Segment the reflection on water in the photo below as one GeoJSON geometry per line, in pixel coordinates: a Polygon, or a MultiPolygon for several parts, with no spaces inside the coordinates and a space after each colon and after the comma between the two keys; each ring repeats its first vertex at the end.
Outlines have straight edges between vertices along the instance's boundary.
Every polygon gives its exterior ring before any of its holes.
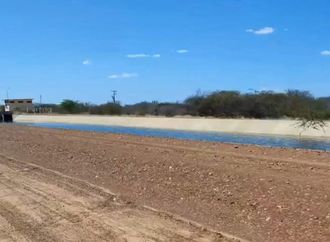
{"type": "Polygon", "coordinates": [[[205,141],[221,142],[228,143],[251,144],[272,147],[281,147],[305,149],[322,150],[330,151],[330,139],[320,139],[300,138],[281,136],[257,135],[233,134],[229,133],[209,132],[178,131],[172,130],[153,129],[141,128],[120,127],[116,126],[91,125],[75,124],[51,123],[31,123],[25,124],[21,123],[19,124],[39,127],[63,129],[100,132],[105,132],[121,134],[125,134],[145,136],[160,137],[182,139],[205,141]]]}

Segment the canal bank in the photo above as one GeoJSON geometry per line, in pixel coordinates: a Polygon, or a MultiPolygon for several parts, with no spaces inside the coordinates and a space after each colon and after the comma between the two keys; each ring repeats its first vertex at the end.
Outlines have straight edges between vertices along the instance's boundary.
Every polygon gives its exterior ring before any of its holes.
{"type": "Polygon", "coordinates": [[[330,138],[330,122],[327,122],[327,127],[323,130],[318,130],[310,129],[303,132],[301,128],[297,127],[297,122],[293,120],[268,120],[246,119],[227,119],[207,118],[185,117],[176,117],[172,118],[160,117],[143,117],[121,116],[108,116],[86,115],[19,115],[15,117],[15,122],[26,123],[55,123],[78,124],[101,125],[117,126],[122,127],[140,128],[163,129],[188,131],[211,132],[236,133],[247,134],[277,135],[292,136],[299,136],[300,132],[302,137],[325,138],[330,138]]]}
{"type": "MultiPolygon", "coordinates": [[[[41,215],[52,215],[42,216],[45,226],[39,226],[43,233],[49,224],[56,226],[47,218],[53,218],[62,225],[68,225],[62,218],[74,219],[74,225],[86,225],[90,216],[79,218],[87,212],[71,208],[77,200],[80,205],[86,201],[79,196],[86,196],[92,199],[93,214],[103,216],[109,217],[105,209],[111,209],[111,197],[102,203],[98,202],[99,193],[83,190],[74,190],[75,184],[70,180],[65,180],[69,186],[62,186],[61,179],[44,174],[46,184],[23,180],[15,181],[28,176],[36,179],[35,173],[39,173],[43,170],[31,168],[24,163],[29,162],[44,168],[100,186],[120,196],[115,202],[123,201],[132,208],[142,205],[171,213],[201,224],[205,228],[209,228],[252,241],[329,241],[329,219],[330,209],[329,164],[330,152],[288,149],[264,148],[250,145],[236,145],[147,137],[128,135],[51,129],[11,125],[0,125],[1,138],[0,143],[0,152],[3,157],[9,157],[6,164],[16,167],[15,160],[19,160],[24,166],[18,168],[17,176],[11,176],[3,169],[0,177],[3,184],[8,183],[14,189],[16,183],[25,187],[18,190],[26,202],[30,197],[39,202],[41,193],[43,201],[55,203],[56,207],[50,206],[51,211],[43,209],[41,215]],[[69,200],[57,210],[64,200],[54,189],[59,185],[61,189],[70,188],[68,193],[63,192],[69,200]],[[103,215],[97,213],[99,207],[103,215]],[[51,189],[43,189],[52,185],[51,189]],[[34,190],[29,189],[33,184],[34,190]]],[[[3,203],[2,210],[5,215],[15,214],[14,218],[21,218],[21,214],[40,215],[27,207],[11,193],[7,197],[8,204],[3,203]],[[7,205],[17,201],[21,205],[19,214],[16,207],[7,205]]],[[[39,207],[32,204],[33,210],[39,207]]],[[[9,193],[6,189],[2,193],[9,193]]],[[[80,186],[85,185],[79,181],[80,186]]]]}

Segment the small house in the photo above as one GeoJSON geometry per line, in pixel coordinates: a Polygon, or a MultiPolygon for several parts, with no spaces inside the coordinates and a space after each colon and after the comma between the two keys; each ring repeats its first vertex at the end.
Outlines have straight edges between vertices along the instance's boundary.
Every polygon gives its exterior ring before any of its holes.
{"type": "Polygon", "coordinates": [[[6,99],[4,100],[6,108],[7,107],[9,107],[10,111],[15,112],[34,112],[34,108],[33,99],[6,99]]]}

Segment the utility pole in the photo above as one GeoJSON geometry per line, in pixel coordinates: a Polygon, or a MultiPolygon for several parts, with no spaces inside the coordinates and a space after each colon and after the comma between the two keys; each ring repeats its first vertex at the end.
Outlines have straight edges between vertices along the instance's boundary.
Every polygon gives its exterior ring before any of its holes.
{"type": "Polygon", "coordinates": [[[112,90],[112,99],[114,104],[116,104],[116,100],[117,90],[112,90]]]}
{"type": "Polygon", "coordinates": [[[40,97],[39,109],[39,113],[42,113],[43,109],[42,111],[42,95],[40,95],[39,99],[40,97]]]}
{"type": "Polygon", "coordinates": [[[10,88],[8,87],[6,91],[6,98],[9,99],[9,92],[10,88]]]}

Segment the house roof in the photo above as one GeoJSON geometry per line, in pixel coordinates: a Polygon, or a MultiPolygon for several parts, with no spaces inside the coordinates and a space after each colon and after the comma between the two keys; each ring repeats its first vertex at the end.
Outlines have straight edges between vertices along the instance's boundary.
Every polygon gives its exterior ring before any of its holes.
{"type": "Polygon", "coordinates": [[[34,99],[30,98],[25,98],[21,99],[6,99],[4,100],[5,102],[10,101],[31,101],[34,99]]]}

